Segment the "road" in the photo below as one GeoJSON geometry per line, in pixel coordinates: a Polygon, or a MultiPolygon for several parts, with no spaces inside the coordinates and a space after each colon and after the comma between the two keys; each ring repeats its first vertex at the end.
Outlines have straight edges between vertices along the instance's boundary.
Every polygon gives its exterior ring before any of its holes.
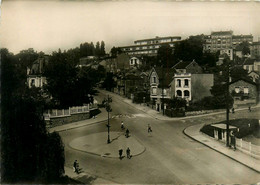
{"type": "MultiPolygon", "coordinates": [[[[225,119],[225,114],[175,121],[163,121],[157,120],[127,104],[119,99],[114,95],[112,95],[113,101],[111,104],[113,110],[112,115],[122,114],[130,115],[119,119],[115,118],[110,121],[111,125],[111,131],[119,131],[121,119],[125,124],[132,134],[145,146],[146,150],[144,153],[129,160],[122,160],[110,158],[104,158],[83,152],[75,150],[69,147],[68,143],[72,140],[79,137],[94,133],[103,132],[107,130],[105,123],[99,123],[66,131],[60,133],[65,144],[65,150],[66,166],[71,166],[74,160],[78,159],[85,172],[119,183],[126,184],[162,184],[215,183],[222,183],[227,184],[231,183],[248,184],[260,182],[260,175],[256,172],[237,162],[189,138],[183,134],[183,130],[187,127],[191,125],[203,122],[210,123],[221,121],[225,119]],[[148,122],[152,126],[153,132],[150,137],[147,132],[147,126],[148,122]]],[[[247,117],[247,110],[243,113],[231,115],[230,119],[243,117],[247,117]]],[[[250,114],[256,117],[259,119],[259,115],[255,114],[250,114]]],[[[100,98],[104,97],[104,94],[100,94],[100,98]]]]}

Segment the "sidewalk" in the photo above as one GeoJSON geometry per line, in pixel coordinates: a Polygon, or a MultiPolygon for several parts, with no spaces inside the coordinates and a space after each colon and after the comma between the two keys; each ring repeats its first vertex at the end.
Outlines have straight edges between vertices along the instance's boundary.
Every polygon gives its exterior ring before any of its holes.
{"type": "Polygon", "coordinates": [[[79,174],[77,174],[74,172],[72,167],[68,167],[66,166],[64,167],[65,171],[65,174],[71,178],[76,180],[85,184],[119,184],[115,182],[113,182],[111,181],[94,175],[88,174],[84,172],[83,172],[79,174]]]}
{"type": "Polygon", "coordinates": [[[238,150],[238,149],[234,151],[233,149],[226,147],[226,143],[222,143],[200,132],[200,130],[203,126],[203,124],[197,124],[199,125],[195,125],[188,127],[183,131],[185,135],[186,135],[191,138],[216,151],[223,154],[232,159],[260,173],[260,161],[257,159],[252,157],[248,154],[246,154],[238,150]]]}
{"type": "Polygon", "coordinates": [[[49,132],[55,132],[53,131],[59,132],[72,129],[85,126],[87,125],[91,125],[93,124],[102,122],[107,121],[107,113],[105,109],[103,108],[101,108],[101,113],[97,115],[95,119],[91,118],[89,119],[76,122],[66,124],[59,126],[54,127],[49,129],[49,132]]]}

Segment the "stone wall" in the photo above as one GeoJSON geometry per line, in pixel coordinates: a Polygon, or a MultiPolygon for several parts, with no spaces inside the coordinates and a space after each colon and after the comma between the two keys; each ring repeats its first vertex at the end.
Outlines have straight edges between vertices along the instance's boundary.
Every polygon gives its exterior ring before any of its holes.
{"type": "Polygon", "coordinates": [[[46,121],[46,124],[47,128],[50,128],[66,124],[70,123],[84,120],[89,119],[95,115],[99,114],[100,112],[100,110],[98,109],[93,109],[88,112],[72,114],[70,116],[66,116],[54,117],[50,118],[50,120],[46,121]]]}

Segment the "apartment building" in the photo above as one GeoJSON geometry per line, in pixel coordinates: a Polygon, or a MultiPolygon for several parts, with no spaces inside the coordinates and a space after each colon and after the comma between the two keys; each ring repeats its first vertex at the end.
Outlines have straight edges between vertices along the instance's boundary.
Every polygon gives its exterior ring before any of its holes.
{"type": "Polygon", "coordinates": [[[181,40],[181,37],[179,36],[160,37],[159,37],[157,36],[158,37],[148,39],[138,40],[134,41],[134,45],[120,47],[122,51],[128,54],[129,55],[157,55],[157,52],[161,45],[164,44],[169,44],[170,46],[170,47],[174,48],[175,43],[181,40]]]}
{"type": "Polygon", "coordinates": [[[260,58],[260,41],[256,42],[253,42],[250,47],[250,51],[251,57],[256,58],[260,58]]]}

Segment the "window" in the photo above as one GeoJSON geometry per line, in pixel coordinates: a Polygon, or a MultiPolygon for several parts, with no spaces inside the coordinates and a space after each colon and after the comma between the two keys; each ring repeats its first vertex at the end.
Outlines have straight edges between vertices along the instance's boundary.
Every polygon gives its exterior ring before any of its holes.
{"type": "Polygon", "coordinates": [[[155,95],[157,94],[157,89],[158,88],[154,87],[152,89],[152,94],[155,95]]]}
{"type": "Polygon", "coordinates": [[[156,77],[153,77],[153,83],[156,83],[156,77]]]}
{"type": "Polygon", "coordinates": [[[248,87],[244,87],[244,94],[248,94],[249,92],[249,91],[248,87]]]}
{"type": "Polygon", "coordinates": [[[191,96],[190,95],[190,92],[187,90],[184,91],[184,96],[187,97],[191,96]]]}
{"type": "Polygon", "coordinates": [[[179,79],[177,79],[177,87],[181,87],[181,80],[179,79]]]}
{"type": "Polygon", "coordinates": [[[240,88],[239,87],[235,87],[235,93],[239,93],[240,92],[240,88]]]}
{"type": "Polygon", "coordinates": [[[184,81],[184,86],[187,87],[189,86],[189,81],[190,80],[186,79],[184,81]]]}
{"type": "Polygon", "coordinates": [[[182,91],[181,90],[177,90],[176,93],[178,97],[182,97],[182,91]]]}
{"type": "Polygon", "coordinates": [[[32,79],[31,82],[31,87],[34,86],[35,86],[35,79],[32,79]]]}

